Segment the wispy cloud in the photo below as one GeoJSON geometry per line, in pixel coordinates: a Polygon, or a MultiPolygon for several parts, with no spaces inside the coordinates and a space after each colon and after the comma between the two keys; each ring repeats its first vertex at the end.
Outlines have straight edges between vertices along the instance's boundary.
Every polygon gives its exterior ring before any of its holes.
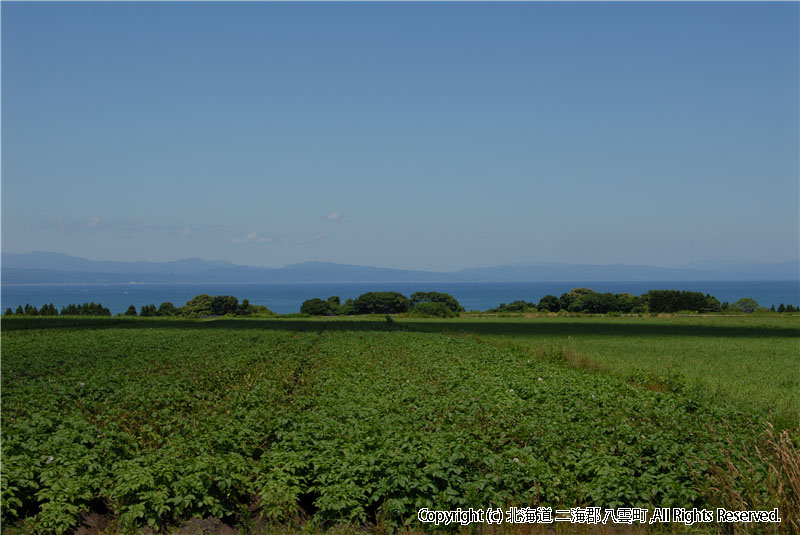
{"type": "Polygon", "coordinates": [[[241,237],[235,237],[231,239],[231,243],[268,243],[272,241],[272,238],[268,237],[262,236],[255,232],[251,232],[241,237]]]}
{"type": "Polygon", "coordinates": [[[224,232],[226,228],[217,226],[197,227],[192,227],[185,225],[157,225],[149,224],[142,219],[134,218],[107,220],[95,216],[87,219],[75,219],[67,218],[55,221],[44,222],[40,228],[59,234],[66,234],[86,232],[91,233],[99,233],[103,232],[110,233],[116,238],[139,238],[154,235],[181,237],[187,237],[195,235],[199,230],[201,234],[210,234],[224,232]]]}
{"type": "Polygon", "coordinates": [[[154,227],[145,224],[142,220],[138,219],[105,220],[95,216],[87,219],[70,219],[70,218],[54,221],[44,223],[41,227],[58,233],[70,233],[91,231],[92,232],[109,231],[116,232],[119,237],[143,235],[149,233],[154,227]]]}
{"type": "Polygon", "coordinates": [[[104,224],[99,217],[92,217],[88,219],[64,219],[56,221],[52,221],[46,222],[41,225],[41,228],[60,233],[66,233],[100,229],[104,224]]]}
{"type": "Polygon", "coordinates": [[[323,241],[327,238],[327,234],[321,234],[315,235],[303,240],[295,241],[293,245],[304,245],[323,241]]]}
{"type": "Polygon", "coordinates": [[[332,213],[326,215],[322,215],[321,218],[327,220],[337,222],[341,221],[342,217],[341,213],[336,212],[332,212],[332,213]]]}
{"type": "Polygon", "coordinates": [[[169,225],[150,224],[141,219],[128,219],[106,220],[96,216],[85,219],[63,219],[44,223],[39,227],[58,234],[75,234],[79,233],[96,234],[102,233],[108,236],[112,236],[116,239],[132,239],[158,236],[162,238],[204,240],[211,242],[225,242],[237,244],[252,243],[268,243],[273,241],[272,237],[265,236],[255,231],[243,232],[243,229],[228,225],[207,225],[191,226],[183,224],[169,225]]]}

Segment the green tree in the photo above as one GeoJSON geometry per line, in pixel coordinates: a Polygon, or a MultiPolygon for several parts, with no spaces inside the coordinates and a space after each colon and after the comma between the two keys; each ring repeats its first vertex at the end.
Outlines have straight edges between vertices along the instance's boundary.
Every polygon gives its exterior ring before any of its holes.
{"type": "Polygon", "coordinates": [[[751,298],[743,298],[733,303],[734,308],[735,307],[746,313],[750,313],[754,312],[760,308],[758,302],[751,298]]]}
{"type": "Polygon", "coordinates": [[[706,305],[699,310],[702,312],[722,312],[722,307],[718,299],[713,296],[706,294],[706,305]]]}
{"type": "Polygon", "coordinates": [[[181,315],[189,317],[203,317],[212,315],[212,304],[214,300],[212,296],[205,294],[200,294],[189,300],[181,309],[181,315]]]}
{"type": "Polygon", "coordinates": [[[352,298],[348,298],[342,306],[341,304],[340,314],[351,315],[355,314],[355,302],[352,298]]]}
{"type": "Polygon", "coordinates": [[[92,302],[90,303],[84,303],[79,305],[71,304],[62,308],[61,315],[67,315],[92,316],[112,316],[109,308],[103,307],[101,303],[96,303],[92,302]]]}
{"type": "Polygon", "coordinates": [[[337,315],[342,314],[342,308],[341,301],[339,296],[332,296],[327,299],[327,303],[329,304],[330,311],[330,315],[337,315]]]}
{"type": "Polygon", "coordinates": [[[303,302],[300,309],[300,312],[306,314],[316,316],[326,316],[331,315],[331,308],[330,303],[319,298],[313,298],[303,302]]]}
{"type": "Polygon", "coordinates": [[[578,299],[572,303],[571,307],[578,308],[578,302],[580,305],[580,311],[596,314],[603,314],[617,310],[615,294],[609,293],[602,294],[593,292],[584,294],[578,299]]]}
{"type": "Polygon", "coordinates": [[[159,316],[174,316],[178,314],[178,310],[173,303],[169,302],[162,302],[158,308],[156,315],[159,316]]]}
{"type": "Polygon", "coordinates": [[[233,296],[215,296],[212,301],[211,305],[212,315],[220,316],[228,314],[236,314],[239,306],[238,299],[233,296]]]}
{"type": "Polygon", "coordinates": [[[561,306],[558,297],[548,294],[541,298],[538,304],[538,311],[557,312],[560,310],[561,306]]]}
{"type": "Polygon", "coordinates": [[[19,305],[16,310],[15,314],[18,315],[23,315],[24,313],[24,311],[21,305],[19,305]]]}
{"type": "Polygon", "coordinates": [[[157,310],[154,304],[144,305],[141,308],[140,317],[153,317],[157,315],[157,310]]]}
{"type": "Polygon", "coordinates": [[[586,305],[584,303],[584,297],[595,293],[594,291],[588,288],[574,288],[569,292],[562,294],[559,300],[562,309],[572,312],[579,312],[583,311],[586,305]]]}
{"type": "Polygon", "coordinates": [[[623,313],[630,313],[642,311],[642,299],[629,293],[622,293],[616,294],[616,311],[623,313]]]}
{"type": "Polygon", "coordinates": [[[650,290],[647,294],[650,312],[659,313],[672,313],[680,311],[702,311],[707,309],[709,305],[708,297],[700,292],[695,292],[671,290],[650,290]]]}
{"type": "Polygon", "coordinates": [[[135,307],[132,303],[128,308],[124,314],[126,316],[137,316],[137,312],[135,307]]]}
{"type": "Polygon", "coordinates": [[[13,315],[13,312],[11,308],[7,308],[4,314],[4,316],[8,316],[13,315]]]}
{"type": "Polygon", "coordinates": [[[466,311],[455,298],[451,294],[436,292],[417,292],[412,294],[410,300],[410,305],[412,308],[421,303],[441,303],[447,307],[452,311],[457,313],[466,311]]]}
{"type": "Polygon", "coordinates": [[[255,311],[254,307],[250,303],[248,299],[243,299],[237,310],[236,314],[244,316],[250,315],[255,311]]]}
{"type": "Polygon", "coordinates": [[[386,291],[384,292],[368,292],[358,297],[354,302],[354,308],[355,314],[387,314],[402,313],[408,311],[410,307],[410,303],[407,297],[397,292],[386,291]]]}
{"type": "Polygon", "coordinates": [[[780,303],[779,307],[777,308],[777,312],[780,313],[784,313],[786,310],[786,305],[785,307],[784,303],[780,303]]]}

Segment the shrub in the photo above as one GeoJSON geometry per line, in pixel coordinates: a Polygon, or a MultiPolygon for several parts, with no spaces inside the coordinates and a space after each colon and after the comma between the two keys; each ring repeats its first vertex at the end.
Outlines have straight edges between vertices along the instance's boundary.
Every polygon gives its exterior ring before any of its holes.
{"type": "Polygon", "coordinates": [[[522,300],[518,300],[508,304],[502,303],[496,308],[492,309],[488,309],[487,312],[495,312],[499,313],[514,312],[520,312],[535,311],[537,305],[532,302],[527,302],[522,300]]]}
{"type": "MultiPolygon", "coordinates": [[[[249,317],[273,317],[277,315],[272,311],[265,306],[261,305],[250,305],[248,302],[249,317]]],[[[243,303],[248,300],[244,300],[243,303]]]]}

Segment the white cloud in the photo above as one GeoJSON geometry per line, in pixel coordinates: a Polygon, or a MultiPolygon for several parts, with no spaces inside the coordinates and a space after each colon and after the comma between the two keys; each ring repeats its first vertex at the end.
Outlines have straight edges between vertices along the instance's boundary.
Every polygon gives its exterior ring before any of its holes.
{"type": "Polygon", "coordinates": [[[327,215],[324,215],[320,217],[322,218],[331,221],[339,222],[342,218],[341,214],[337,212],[334,212],[327,215]]]}

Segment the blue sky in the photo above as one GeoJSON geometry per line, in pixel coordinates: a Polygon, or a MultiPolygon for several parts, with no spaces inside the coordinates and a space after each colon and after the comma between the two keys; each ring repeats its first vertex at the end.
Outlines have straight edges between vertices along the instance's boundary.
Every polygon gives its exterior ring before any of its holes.
{"type": "Polygon", "coordinates": [[[2,247],[5,252],[57,251],[95,259],[122,260],[226,259],[240,264],[274,266],[309,260],[437,270],[521,262],[554,261],[679,266],[706,261],[774,262],[799,258],[800,227],[797,3],[343,3],[2,3],[2,247]]]}

